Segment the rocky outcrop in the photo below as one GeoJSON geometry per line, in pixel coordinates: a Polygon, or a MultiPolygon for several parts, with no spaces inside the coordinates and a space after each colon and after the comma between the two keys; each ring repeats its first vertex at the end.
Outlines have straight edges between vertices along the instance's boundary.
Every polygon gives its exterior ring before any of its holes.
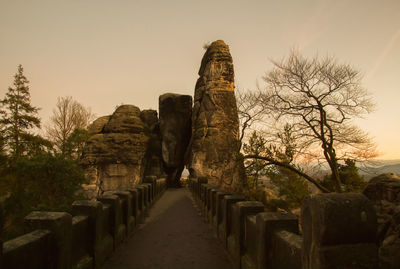
{"type": "Polygon", "coordinates": [[[122,189],[138,183],[143,178],[145,170],[145,155],[149,154],[148,147],[148,142],[152,139],[151,134],[151,127],[141,119],[141,113],[140,109],[132,105],[121,105],[116,110],[106,123],[101,127],[102,124],[106,121],[105,117],[100,118],[94,122],[93,130],[97,132],[88,139],[82,158],[82,164],[86,167],[86,172],[92,186],[96,186],[95,191],[99,188],[104,191],[122,189]]]}
{"type": "Polygon", "coordinates": [[[145,167],[144,176],[154,176],[157,178],[164,177],[165,173],[162,159],[161,138],[160,127],[159,120],[157,115],[157,111],[148,109],[150,110],[144,110],[140,113],[140,117],[143,122],[145,126],[145,133],[149,138],[147,145],[146,153],[144,158],[145,160],[145,167]]]}
{"type": "Polygon", "coordinates": [[[89,133],[94,134],[100,133],[102,132],[104,127],[108,122],[109,121],[111,116],[104,116],[99,118],[94,121],[93,122],[88,128],[89,133]]]}
{"type": "Polygon", "coordinates": [[[192,97],[188,95],[182,95],[170,93],[166,93],[159,97],[160,128],[162,140],[162,157],[164,162],[165,170],[168,174],[167,181],[169,187],[180,187],[180,178],[185,164],[184,157],[191,135],[191,124],[192,102],[192,97]]]}
{"type": "Polygon", "coordinates": [[[188,153],[188,165],[190,173],[192,177],[207,177],[210,184],[219,185],[226,189],[235,189],[240,187],[239,172],[241,165],[238,156],[238,133],[239,125],[236,102],[234,92],[234,70],[229,48],[221,39],[212,43],[208,48],[202,60],[198,78],[195,89],[194,104],[192,115],[192,135],[190,143],[190,149],[188,153]]]}
{"type": "Polygon", "coordinates": [[[379,252],[380,261],[382,269],[391,269],[400,268],[400,187],[400,178],[393,174],[383,174],[371,179],[362,193],[369,198],[374,204],[377,213],[378,221],[378,238],[380,247],[379,252]]]}

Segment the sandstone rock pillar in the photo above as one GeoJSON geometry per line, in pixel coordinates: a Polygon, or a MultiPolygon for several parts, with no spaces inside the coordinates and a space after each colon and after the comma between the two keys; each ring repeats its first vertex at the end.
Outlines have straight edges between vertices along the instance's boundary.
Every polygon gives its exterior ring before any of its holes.
{"type": "Polygon", "coordinates": [[[234,92],[234,71],[232,59],[227,45],[221,39],[212,43],[207,49],[202,60],[198,78],[195,89],[194,104],[192,115],[192,135],[190,143],[190,149],[188,152],[188,167],[192,177],[207,177],[209,183],[214,185],[221,186],[227,190],[234,190],[240,186],[239,174],[241,163],[238,157],[239,139],[238,140],[239,124],[236,102],[234,92]]]}
{"type": "Polygon", "coordinates": [[[167,181],[168,187],[179,187],[181,174],[184,168],[184,157],[191,135],[191,124],[192,102],[192,97],[188,95],[182,95],[170,93],[166,93],[159,97],[159,115],[162,146],[162,154],[165,170],[168,175],[167,181]]]}

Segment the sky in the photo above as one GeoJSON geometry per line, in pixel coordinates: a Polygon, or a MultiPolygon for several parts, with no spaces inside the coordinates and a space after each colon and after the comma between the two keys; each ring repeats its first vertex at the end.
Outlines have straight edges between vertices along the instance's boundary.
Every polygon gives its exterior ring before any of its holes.
{"type": "Polygon", "coordinates": [[[376,140],[381,159],[400,159],[400,0],[287,0],[273,1],[231,0],[227,1],[151,0],[142,1],[134,0],[24,0],[0,0],[0,98],[4,98],[20,63],[24,68],[24,73],[30,82],[31,104],[41,108],[40,115],[44,124],[48,121],[58,97],[70,96],[92,110],[97,116],[110,115],[119,104],[133,104],[142,109],[158,109],[158,96],[167,92],[193,95],[201,60],[204,53],[203,45],[221,38],[229,45],[234,64],[236,88],[252,90],[264,84],[262,78],[272,67],[271,60],[279,60],[286,56],[292,48],[298,48],[304,56],[327,55],[336,57],[339,62],[350,64],[364,75],[363,84],[370,92],[376,103],[375,111],[356,123],[376,140]]]}

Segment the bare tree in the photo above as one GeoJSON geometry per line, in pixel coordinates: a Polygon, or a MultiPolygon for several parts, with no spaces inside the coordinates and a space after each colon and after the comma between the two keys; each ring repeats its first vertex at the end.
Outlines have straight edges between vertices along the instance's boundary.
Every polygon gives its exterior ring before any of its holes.
{"type": "Polygon", "coordinates": [[[57,101],[56,107],[53,111],[53,115],[50,117],[50,123],[46,126],[46,130],[48,138],[54,143],[59,151],[63,154],[65,154],[67,149],[67,143],[68,139],[71,135],[76,129],[86,129],[91,122],[94,118],[94,115],[89,108],[85,108],[82,104],[72,99],[70,95],[65,97],[59,97],[57,101]]]}
{"type": "MultiPolygon", "coordinates": [[[[296,51],[292,51],[288,57],[280,61],[272,61],[275,67],[263,77],[266,84],[265,89],[260,89],[249,97],[263,114],[268,115],[273,122],[269,125],[270,130],[283,130],[284,126],[289,123],[292,127],[292,135],[296,142],[296,158],[319,160],[324,159],[328,164],[335,182],[336,191],[340,192],[343,188],[338,171],[338,161],[346,159],[368,159],[376,155],[375,146],[368,134],[361,130],[353,124],[352,120],[372,111],[374,105],[366,89],[361,86],[361,75],[348,64],[340,64],[332,57],[321,58],[317,56],[311,59],[305,58],[296,51]]],[[[322,191],[329,191],[314,178],[301,171],[289,163],[278,161],[273,155],[257,156],[248,154],[245,158],[263,159],[269,163],[281,166],[299,174],[315,185],[322,191]]]]}
{"type": "Polygon", "coordinates": [[[240,127],[239,134],[239,138],[240,144],[239,151],[241,150],[243,142],[245,138],[246,132],[253,129],[257,124],[261,123],[264,118],[265,120],[265,107],[258,105],[259,101],[254,97],[253,93],[239,89],[235,89],[235,95],[237,106],[239,121],[240,122],[239,127],[240,127]]]}

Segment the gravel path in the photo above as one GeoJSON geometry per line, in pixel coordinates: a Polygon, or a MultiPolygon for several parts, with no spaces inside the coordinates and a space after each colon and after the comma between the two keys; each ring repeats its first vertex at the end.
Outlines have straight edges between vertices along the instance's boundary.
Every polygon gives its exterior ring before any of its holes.
{"type": "Polygon", "coordinates": [[[163,195],[153,206],[150,210],[149,214],[144,223],[139,226],[131,238],[119,247],[113,255],[101,269],[166,268],[202,268],[206,269],[215,268],[221,269],[228,268],[234,268],[231,260],[220,242],[213,234],[211,227],[204,221],[197,208],[189,191],[185,188],[179,189],[168,189],[163,195]]]}

